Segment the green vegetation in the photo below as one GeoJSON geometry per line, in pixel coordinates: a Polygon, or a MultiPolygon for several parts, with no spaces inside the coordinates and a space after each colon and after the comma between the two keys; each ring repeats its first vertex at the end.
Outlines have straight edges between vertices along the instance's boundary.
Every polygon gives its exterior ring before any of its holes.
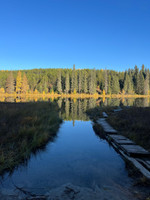
{"type": "Polygon", "coordinates": [[[0,93],[6,93],[10,94],[14,93],[18,95],[30,93],[31,94],[39,94],[37,93],[45,94],[49,93],[54,94],[54,93],[59,94],[92,94],[90,95],[97,94],[109,95],[112,94],[129,94],[136,95],[134,94],[143,95],[149,95],[149,85],[150,87],[149,78],[150,73],[148,69],[145,69],[144,64],[141,70],[138,69],[136,65],[134,69],[129,69],[128,71],[122,72],[118,72],[111,70],[79,69],[75,69],[75,64],[72,69],[39,69],[27,70],[15,71],[9,72],[11,71],[6,71],[0,70],[0,93]]]}
{"type": "Polygon", "coordinates": [[[35,152],[39,148],[43,148],[46,143],[50,140],[53,140],[58,130],[61,120],[59,117],[59,109],[56,103],[40,102],[35,103],[1,103],[0,106],[0,174],[6,170],[12,171],[18,164],[26,160],[31,156],[31,152],[35,152]]]}

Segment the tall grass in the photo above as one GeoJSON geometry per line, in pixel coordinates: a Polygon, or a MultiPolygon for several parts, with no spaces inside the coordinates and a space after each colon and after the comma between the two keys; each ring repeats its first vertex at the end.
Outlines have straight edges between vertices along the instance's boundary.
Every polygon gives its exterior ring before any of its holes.
{"type": "MultiPolygon", "coordinates": [[[[150,107],[128,107],[130,108],[123,107],[123,110],[115,113],[113,111],[116,107],[107,106],[105,107],[96,107],[92,109],[90,109],[86,111],[90,118],[94,121],[96,121],[98,118],[103,117],[102,112],[105,111],[108,115],[107,121],[112,125],[112,127],[118,130],[119,134],[121,134],[129,138],[135,142],[136,143],[142,146],[149,151],[150,151],[150,107]]],[[[100,128],[97,128],[100,126],[96,126],[96,130],[100,132],[102,132],[100,128]]]]}
{"type": "Polygon", "coordinates": [[[59,117],[59,110],[57,104],[53,103],[45,102],[38,102],[34,103],[0,103],[0,175],[6,170],[12,170],[20,163],[26,160],[31,156],[31,152],[35,152],[38,148],[43,148],[46,143],[50,140],[53,140],[57,133],[61,120],[59,117]]]}

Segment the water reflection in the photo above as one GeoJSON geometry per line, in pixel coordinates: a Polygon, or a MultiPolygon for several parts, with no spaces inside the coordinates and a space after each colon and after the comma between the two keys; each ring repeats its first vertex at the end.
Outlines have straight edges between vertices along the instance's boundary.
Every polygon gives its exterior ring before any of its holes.
{"type": "Polygon", "coordinates": [[[94,132],[90,121],[86,114],[86,110],[99,106],[122,106],[120,105],[129,106],[149,106],[149,99],[144,98],[138,99],[119,99],[103,98],[95,99],[91,98],[87,99],[74,99],[64,98],[52,99],[44,98],[39,99],[37,98],[33,99],[29,98],[15,98],[10,97],[2,100],[4,101],[15,102],[44,101],[57,101],[59,108],[59,115],[64,121],[60,129],[57,134],[57,138],[53,141],[49,142],[43,151],[39,152],[35,155],[32,154],[31,157],[25,166],[19,166],[11,175],[7,174],[0,178],[1,183],[0,188],[0,193],[3,188],[8,189],[14,189],[14,184],[25,189],[39,193],[44,193],[53,188],[61,186],[62,184],[69,183],[83,187],[88,187],[94,189],[96,186],[102,189],[111,186],[116,187],[120,191],[124,190],[129,192],[131,186],[132,188],[133,179],[129,178],[124,161],[118,153],[104,140],[96,136],[94,132]]]}
{"type": "Polygon", "coordinates": [[[121,188],[121,190],[127,190],[131,187],[132,181],[128,176],[128,174],[126,170],[124,161],[121,159],[120,155],[116,153],[114,149],[109,146],[107,142],[96,137],[93,131],[92,126],[90,121],[87,122],[75,121],[75,127],[71,121],[65,121],[61,127],[58,133],[58,137],[56,141],[48,144],[46,148],[45,152],[40,152],[37,156],[32,156],[27,166],[21,167],[14,171],[14,172],[11,176],[5,175],[4,180],[1,179],[2,187],[9,189],[15,188],[14,187],[13,183],[18,186],[30,191],[38,193],[44,193],[50,189],[61,186],[66,183],[71,183],[82,187],[86,187],[94,189],[97,187],[101,188],[101,189],[109,187],[121,188]]]}
{"type": "MultiPolygon", "coordinates": [[[[97,98],[99,99],[91,98],[81,98],[83,99],[77,98],[79,99],[71,98],[59,98],[55,97],[49,98],[44,96],[42,97],[33,97],[35,96],[29,97],[18,97],[14,98],[13,96],[5,97],[1,96],[0,98],[0,102],[17,102],[15,103],[22,102],[28,102],[47,101],[51,101],[49,102],[57,101],[60,109],[65,104],[66,111],[66,115],[68,115],[67,111],[68,112],[71,109],[69,108],[73,109],[73,112],[75,112],[74,109],[80,110],[80,108],[84,109],[84,112],[88,107],[88,109],[93,108],[96,106],[130,106],[145,107],[149,107],[150,105],[150,99],[148,98],[104,98],[97,98]],[[74,104],[74,106],[69,105],[71,104],[74,104]],[[76,107],[77,105],[77,109],[76,107]]],[[[66,118],[68,118],[67,116],[66,118]]]]}

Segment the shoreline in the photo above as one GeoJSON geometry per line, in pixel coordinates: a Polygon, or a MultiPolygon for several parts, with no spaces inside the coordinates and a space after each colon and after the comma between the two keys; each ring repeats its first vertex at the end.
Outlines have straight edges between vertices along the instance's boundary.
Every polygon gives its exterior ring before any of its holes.
{"type": "Polygon", "coordinates": [[[36,94],[32,94],[28,93],[30,94],[0,94],[0,96],[4,98],[9,97],[15,97],[13,98],[22,97],[39,97],[56,98],[60,98],[58,97],[65,98],[123,98],[121,99],[128,98],[150,98],[150,95],[132,95],[116,94],[107,95],[91,94],[77,94],[79,93],[75,94],[49,94],[51,93],[47,94],[40,94],[42,93],[36,94]]]}

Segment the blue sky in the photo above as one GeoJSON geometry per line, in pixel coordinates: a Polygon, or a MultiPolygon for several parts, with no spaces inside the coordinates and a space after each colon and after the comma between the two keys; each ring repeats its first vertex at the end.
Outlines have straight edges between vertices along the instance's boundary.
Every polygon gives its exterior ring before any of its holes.
{"type": "Polygon", "coordinates": [[[35,68],[70,68],[76,63],[76,68],[80,68],[113,69],[119,71],[129,68],[133,68],[136,64],[139,68],[143,63],[148,68],[150,68],[150,0],[0,0],[0,70],[30,69],[35,68]]]}

